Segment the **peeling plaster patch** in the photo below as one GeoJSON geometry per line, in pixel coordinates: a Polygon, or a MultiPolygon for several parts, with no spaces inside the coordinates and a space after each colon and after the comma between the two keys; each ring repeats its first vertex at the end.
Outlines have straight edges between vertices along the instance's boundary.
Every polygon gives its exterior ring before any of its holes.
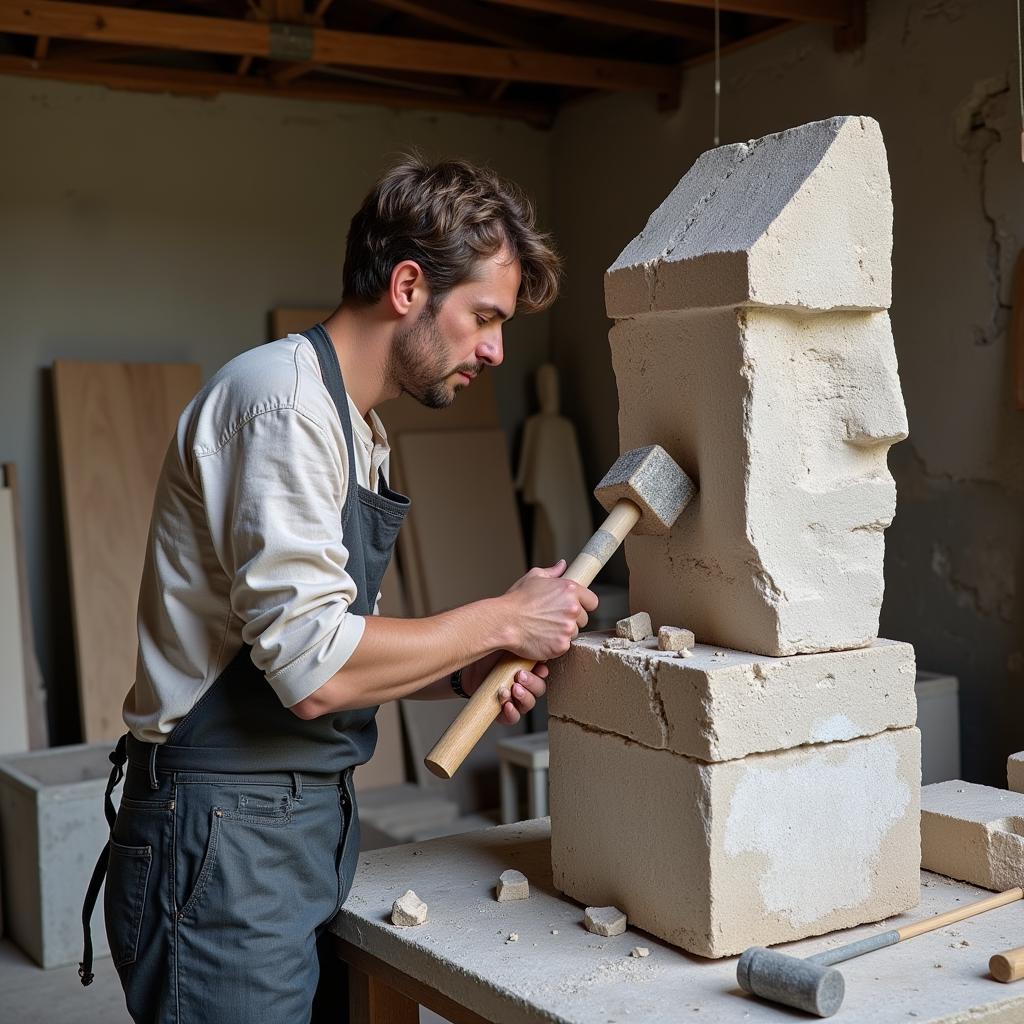
{"type": "Polygon", "coordinates": [[[963,0],[925,0],[925,2],[908,5],[901,42],[904,47],[911,46],[915,41],[915,35],[927,22],[941,19],[951,24],[961,20],[965,14],[963,0]]]}
{"type": "Polygon", "coordinates": [[[963,579],[954,567],[950,550],[942,542],[935,541],[932,546],[931,567],[933,573],[946,584],[959,606],[968,608],[980,616],[997,616],[1004,621],[1012,623],[1015,600],[1016,588],[1012,562],[1008,562],[1004,551],[996,546],[974,548],[964,563],[976,578],[972,580],[963,579]]]}
{"type": "Polygon", "coordinates": [[[883,843],[892,825],[900,821],[911,799],[911,791],[901,776],[898,752],[891,738],[883,742],[856,745],[837,752],[824,749],[818,754],[784,767],[772,767],[769,759],[763,767],[752,763],[738,783],[729,810],[723,846],[731,858],[749,852],[763,855],[767,862],[758,884],[766,912],[782,914],[797,928],[842,907],[854,906],[871,896],[873,875],[883,843]],[[794,842],[782,823],[799,821],[818,838],[816,842],[794,842]],[[863,822],[862,827],[853,831],[833,827],[836,820],[863,822]]]}
{"type": "Polygon", "coordinates": [[[982,80],[975,84],[970,96],[954,113],[956,144],[966,153],[977,172],[981,214],[988,226],[989,234],[986,257],[993,295],[989,319],[975,328],[975,345],[990,345],[1003,336],[1008,326],[1011,309],[1007,287],[1014,257],[1014,236],[1001,222],[1003,212],[992,209],[989,192],[989,162],[991,153],[1002,141],[1008,129],[1010,91],[1007,76],[982,80]]]}

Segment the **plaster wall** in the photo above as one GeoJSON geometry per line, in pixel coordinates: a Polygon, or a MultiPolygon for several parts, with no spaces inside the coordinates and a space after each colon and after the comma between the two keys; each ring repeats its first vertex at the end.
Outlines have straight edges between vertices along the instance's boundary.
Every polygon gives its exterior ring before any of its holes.
{"type": "MultiPolygon", "coordinates": [[[[322,307],[338,300],[348,220],[377,176],[400,153],[416,146],[429,158],[458,155],[489,164],[524,187],[538,205],[542,222],[548,220],[551,135],[508,120],[232,96],[209,100],[111,91],[98,87],[0,77],[0,114],[6,154],[0,165],[0,459],[19,463],[36,644],[50,692],[52,742],[78,739],[71,623],[49,373],[53,360],[197,361],[206,377],[240,351],[267,340],[267,313],[276,306],[322,307]]],[[[511,434],[526,414],[532,390],[528,377],[548,354],[548,316],[518,317],[505,331],[506,365],[495,377],[502,422],[511,434]]]]}
{"type": "MultiPolygon", "coordinates": [[[[853,54],[835,54],[830,31],[807,25],[722,58],[722,143],[743,141],[842,113],[869,115],[879,120],[887,147],[894,205],[892,325],[911,434],[888,459],[898,488],[897,515],[886,535],[886,592],[881,614],[881,634],[913,643],[921,666],[960,677],[964,772],[967,778],[1002,785],[1007,754],[1020,749],[1019,723],[1024,719],[1024,611],[1016,595],[1024,580],[1024,414],[1012,408],[1006,335],[1013,263],[1024,236],[1024,210],[1016,102],[1015,12],[1011,3],[979,0],[868,0],[868,45],[853,54]]],[[[561,114],[554,133],[552,196],[556,233],[567,261],[566,289],[552,317],[553,356],[566,381],[566,412],[579,423],[587,477],[597,480],[618,453],[616,398],[602,297],[603,274],[701,152],[712,147],[713,69],[703,64],[687,71],[680,110],[662,114],[644,97],[608,97],[579,102],[561,114]]],[[[621,555],[613,569],[625,578],[621,555]]]]}

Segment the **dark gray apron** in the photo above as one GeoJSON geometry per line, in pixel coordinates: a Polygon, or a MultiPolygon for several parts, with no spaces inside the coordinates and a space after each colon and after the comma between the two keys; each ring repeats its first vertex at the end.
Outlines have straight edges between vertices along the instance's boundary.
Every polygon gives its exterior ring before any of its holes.
{"type": "MultiPolygon", "coordinates": [[[[147,766],[155,789],[157,770],[232,773],[282,772],[342,773],[351,816],[344,844],[343,870],[350,883],[358,860],[358,842],[347,841],[358,832],[358,817],[351,787],[351,771],[371,758],[377,741],[376,706],[325,715],[307,722],[282,705],[260,670],[252,663],[250,647],[245,644],[192,710],[175,727],[164,744],[143,743],[129,733],[122,737],[109,757],[114,766],[106,792],[105,811],[112,830],[116,818],[110,795],[121,778],[125,761],[147,766]]],[[[355,583],[357,594],[349,609],[355,614],[370,615],[401,526],[410,506],[409,499],[391,490],[380,473],[378,494],[356,482],[353,434],[346,392],[335,350],[324,328],[319,324],[304,334],[316,351],[325,383],[334,401],[345,436],[350,478],[341,518],[344,542],[349,554],[346,570],[355,583]]],[[[109,842],[102,852],[91,879],[83,909],[85,948],[79,973],[84,985],[92,981],[91,917],[109,858],[109,842]]]]}

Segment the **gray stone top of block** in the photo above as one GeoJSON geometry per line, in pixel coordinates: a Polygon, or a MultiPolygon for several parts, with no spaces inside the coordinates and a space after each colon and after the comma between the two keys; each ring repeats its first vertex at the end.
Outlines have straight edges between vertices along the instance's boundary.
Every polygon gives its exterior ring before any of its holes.
{"type": "Polygon", "coordinates": [[[841,741],[916,724],[915,652],[910,644],[885,640],[854,650],[770,657],[697,644],[689,658],[658,650],[656,637],[621,650],[604,647],[608,633],[594,632],[579,636],[565,656],[552,662],[548,695],[550,715],[624,737],[655,749],[665,749],[710,763],[810,744],[841,741]]]}
{"type": "Polygon", "coordinates": [[[869,117],[842,116],[811,123],[749,142],[725,146],[703,153],[607,271],[605,283],[607,313],[616,319],[657,312],[750,304],[815,309],[887,309],[891,301],[892,204],[885,148],[878,123],[869,117]]]}

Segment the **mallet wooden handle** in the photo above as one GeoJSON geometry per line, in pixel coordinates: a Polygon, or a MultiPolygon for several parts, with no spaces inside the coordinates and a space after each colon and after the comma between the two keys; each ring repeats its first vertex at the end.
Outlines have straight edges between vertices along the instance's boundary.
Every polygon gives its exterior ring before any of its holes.
{"type": "MultiPolygon", "coordinates": [[[[500,713],[499,692],[504,688],[510,690],[516,673],[533,668],[536,663],[531,660],[510,656],[498,662],[481,684],[459,714],[425,758],[425,764],[432,773],[444,779],[451,779],[470,752],[500,713]]],[[[623,499],[616,504],[602,525],[562,576],[588,587],[639,520],[641,511],[633,502],[623,499]]]]}
{"type": "Polygon", "coordinates": [[[898,929],[899,941],[903,941],[979,914],[1008,904],[1024,898],[1024,890],[1017,887],[946,913],[938,915],[898,929]]]}
{"type": "Polygon", "coordinates": [[[995,979],[1004,983],[1010,983],[1024,978],[1024,947],[1019,947],[990,957],[989,965],[990,972],[995,979]]]}

